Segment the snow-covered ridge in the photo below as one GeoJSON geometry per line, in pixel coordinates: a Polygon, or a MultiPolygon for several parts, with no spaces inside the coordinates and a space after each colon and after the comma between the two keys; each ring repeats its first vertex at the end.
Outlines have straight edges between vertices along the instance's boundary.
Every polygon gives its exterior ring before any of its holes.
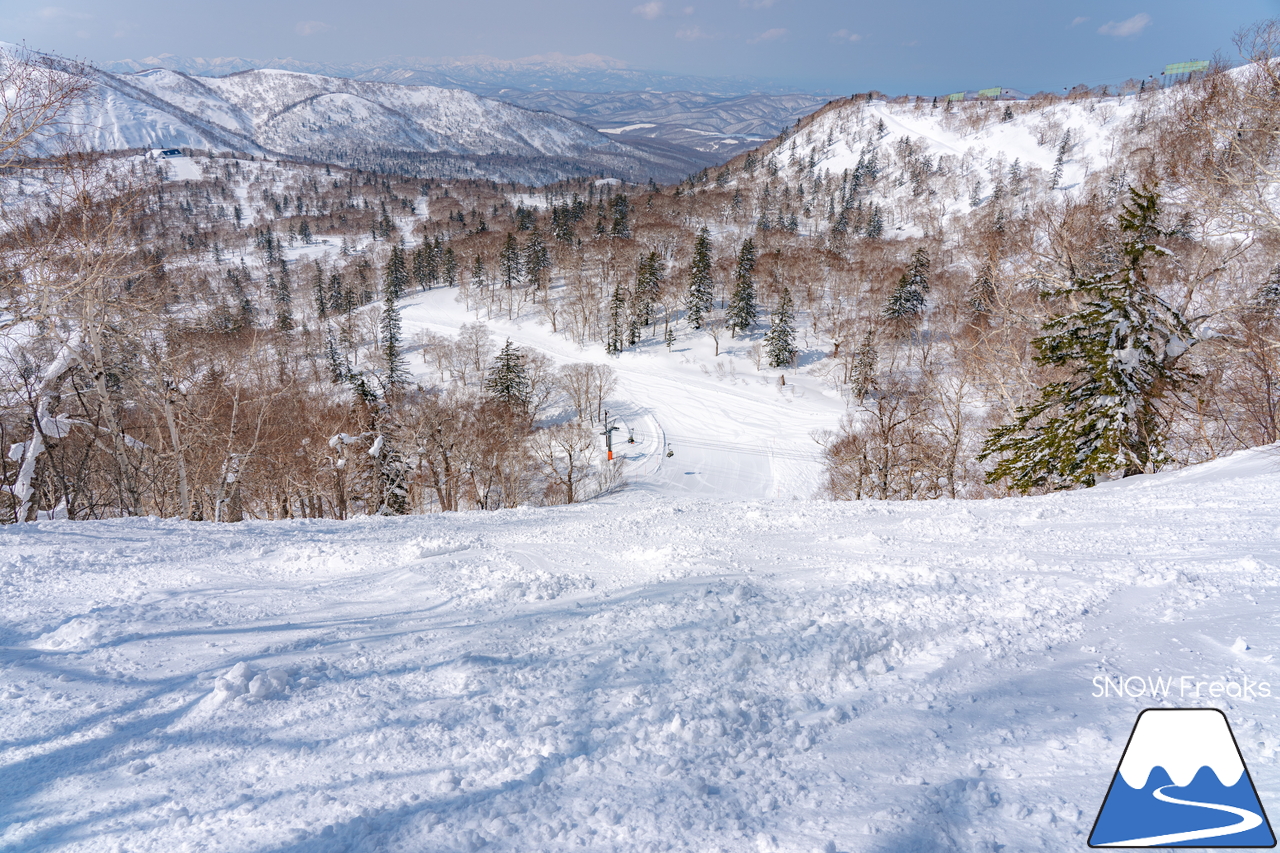
{"type": "MultiPolygon", "coordinates": [[[[1012,216],[1084,189],[1110,191],[1138,178],[1134,158],[1149,163],[1160,119],[1179,98],[1178,90],[1151,90],[1144,93],[1063,99],[973,100],[949,104],[943,99],[924,98],[892,102],[854,98],[829,104],[768,143],[754,155],[758,167],[744,175],[737,160],[729,172],[731,186],[760,192],[769,180],[782,187],[811,189],[816,178],[835,181],[864,203],[883,206],[889,236],[909,237],[938,232],[945,217],[999,209],[1012,216]],[[999,197],[1000,205],[987,205],[999,197]]],[[[830,211],[813,209],[812,228],[821,232],[831,227],[830,211]]]]}
{"type": "Polygon", "coordinates": [[[224,75],[247,70],[270,68],[362,80],[466,89],[487,96],[500,96],[502,90],[515,88],[527,91],[592,92],[674,92],[682,90],[733,97],[759,92],[779,93],[792,91],[750,78],[697,77],[636,69],[612,57],[590,54],[571,56],[555,53],[505,60],[483,55],[446,58],[392,56],[348,64],[299,60],[291,58],[253,59],[238,57],[197,58],[165,54],[140,60],[126,59],[101,63],[103,69],[124,74],[156,68],[164,68],[202,76],[224,75]]]}
{"type": "Polygon", "coordinates": [[[406,172],[416,164],[429,171],[432,157],[440,169],[455,161],[459,171],[512,180],[552,180],[574,174],[605,171],[632,180],[678,180],[690,171],[681,158],[627,146],[571,119],[486,98],[462,90],[355,80],[287,71],[247,71],[220,78],[200,78],[159,68],[128,74],[115,74],[85,67],[93,82],[92,96],[75,110],[72,120],[81,130],[80,143],[97,150],[161,147],[184,147],[273,155],[406,172]]]}

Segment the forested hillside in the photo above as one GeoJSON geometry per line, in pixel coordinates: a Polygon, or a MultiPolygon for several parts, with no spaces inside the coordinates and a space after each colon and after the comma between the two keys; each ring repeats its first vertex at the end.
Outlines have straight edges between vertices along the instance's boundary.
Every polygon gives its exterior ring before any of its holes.
{"type": "Polygon", "coordinates": [[[404,176],[191,149],[175,160],[136,155],[23,162],[16,132],[4,184],[3,395],[5,513],[10,520],[49,511],[77,518],[150,513],[212,519],[414,512],[574,501],[616,486],[626,472],[604,462],[597,435],[612,383],[607,363],[557,364],[475,325],[497,320],[539,324],[580,347],[677,359],[705,345],[716,373],[821,382],[846,411],[810,437],[826,463],[826,495],[837,498],[977,497],[1069,487],[1200,461],[1277,439],[1275,334],[1280,292],[1274,197],[1274,66],[1254,65],[1159,90],[1092,91],[1011,101],[855,96],[829,105],[762,147],[673,186],[585,178],[542,186],[404,176]],[[448,287],[475,319],[452,336],[403,330],[399,307],[409,294],[448,287]]]}

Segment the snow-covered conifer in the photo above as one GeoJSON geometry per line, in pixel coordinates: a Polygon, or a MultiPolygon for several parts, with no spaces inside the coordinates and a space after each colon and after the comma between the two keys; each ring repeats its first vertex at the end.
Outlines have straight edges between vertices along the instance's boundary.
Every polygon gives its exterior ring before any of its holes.
{"type": "Polygon", "coordinates": [[[1038,363],[1068,370],[1070,378],[1044,386],[1036,403],[1017,409],[1015,422],[991,430],[979,458],[1001,457],[986,479],[992,483],[1007,479],[1010,487],[1025,492],[1038,487],[1063,488],[1077,484],[1092,485],[1099,479],[1153,472],[1165,464],[1163,420],[1159,406],[1166,396],[1197,377],[1178,363],[1197,339],[1181,314],[1153,291],[1147,281],[1144,266],[1148,254],[1168,254],[1152,241],[1159,237],[1157,193],[1130,189],[1130,198],[1119,217],[1123,264],[1116,269],[1076,281],[1073,286],[1048,294],[1072,297],[1080,307],[1045,324],[1043,336],[1034,339],[1038,363]]]}
{"type": "Polygon", "coordinates": [[[527,409],[530,393],[530,381],[525,367],[523,355],[508,337],[502,349],[495,357],[485,382],[485,388],[491,396],[510,407],[523,411],[527,409]]]}
{"type": "Polygon", "coordinates": [[[384,300],[379,326],[383,354],[386,364],[386,383],[388,388],[401,388],[409,382],[410,378],[408,363],[403,353],[402,340],[402,329],[399,308],[392,292],[388,291],[384,300]]]}
{"type": "Polygon", "coordinates": [[[732,333],[745,332],[755,323],[757,314],[755,299],[755,280],[756,252],[753,239],[747,238],[741,248],[735,273],[735,285],[727,312],[727,319],[732,333]]]}
{"type": "Polygon", "coordinates": [[[393,299],[400,299],[408,289],[410,281],[410,276],[404,251],[399,245],[393,245],[387,262],[384,269],[384,293],[389,295],[393,299]]]}
{"type": "Polygon", "coordinates": [[[520,250],[514,233],[507,233],[499,258],[499,270],[504,287],[509,288],[520,281],[523,270],[520,250]]]}
{"type": "Polygon", "coordinates": [[[765,344],[768,357],[768,362],[771,367],[786,367],[794,361],[797,351],[795,344],[794,307],[789,288],[783,288],[778,304],[771,316],[771,326],[765,338],[765,344]]]}
{"type": "Polygon", "coordinates": [[[689,277],[689,283],[686,301],[689,323],[696,329],[700,329],[708,312],[712,306],[712,285],[710,237],[708,228],[704,226],[699,231],[695,243],[693,257],[689,277]]]}
{"type": "Polygon", "coordinates": [[[626,319],[626,298],[621,286],[615,286],[609,305],[609,326],[606,341],[606,352],[611,355],[618,355],[625,346],[622,327],[626,319]]]}
{"type": "Polygon", "coordinates": [[[527,279],[534,287],[541,288],[546,285],[546,277],[551,265],[550,257],[542,233],[535,225],[531,230],[522,252],[522,261],[527,279]]]}

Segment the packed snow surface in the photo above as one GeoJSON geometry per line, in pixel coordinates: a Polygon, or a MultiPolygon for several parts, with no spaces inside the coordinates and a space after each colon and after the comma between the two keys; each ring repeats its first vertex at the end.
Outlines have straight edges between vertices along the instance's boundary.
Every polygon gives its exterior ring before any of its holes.
{"type": "Polygon", "coordinates": [[[726,499],[635,488],[588,504],[399,518],[211,524],[152,519],[4,526],[0,538],[0,850],[422,851],[497,850],[1075,851],[1082,848],[1138,712],[1143,707],[1220,707],[1230,721],[1265,807],[1280,797],[1277,648],[1280,644],[1280,466],[1267,447],[1186,471],[1039,498],[905,503],[726,499]],[[1136,694],[1161,678],[1167,695],[1136,694]]]}

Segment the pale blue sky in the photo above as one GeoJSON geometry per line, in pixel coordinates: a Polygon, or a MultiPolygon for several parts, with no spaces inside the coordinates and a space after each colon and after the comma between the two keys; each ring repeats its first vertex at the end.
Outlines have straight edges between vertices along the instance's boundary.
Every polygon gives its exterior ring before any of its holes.
{"type": "Polygon", "coordinates": [[[97,61],[140,58],[166,53],[188,56],[292,57],[307,60],[345,62],[389,56],[455,56],[483,54],[509,59],[550,52],[604,54],[638,68],[711,76],[748,75],[780,81],[801,88],[845,93],[875,88],[891,93],[926,94],[997,85],[1030,91],[1059,89],[1077,83],[1113,83],[1159,71],[1167,63],[1222,54],[1233,59],[1232,34],[1243,26],[1280,14],[1280,0],[1137,0],[1034,3],[994,0],[966,3],[899,0],[871,3],[816,0],[547,0],[543,2],[376,2],[223,0],[197,4],[168,4],[151,0],[54,0],[50,3],[0,0],[0,39],[97,61]]]}

